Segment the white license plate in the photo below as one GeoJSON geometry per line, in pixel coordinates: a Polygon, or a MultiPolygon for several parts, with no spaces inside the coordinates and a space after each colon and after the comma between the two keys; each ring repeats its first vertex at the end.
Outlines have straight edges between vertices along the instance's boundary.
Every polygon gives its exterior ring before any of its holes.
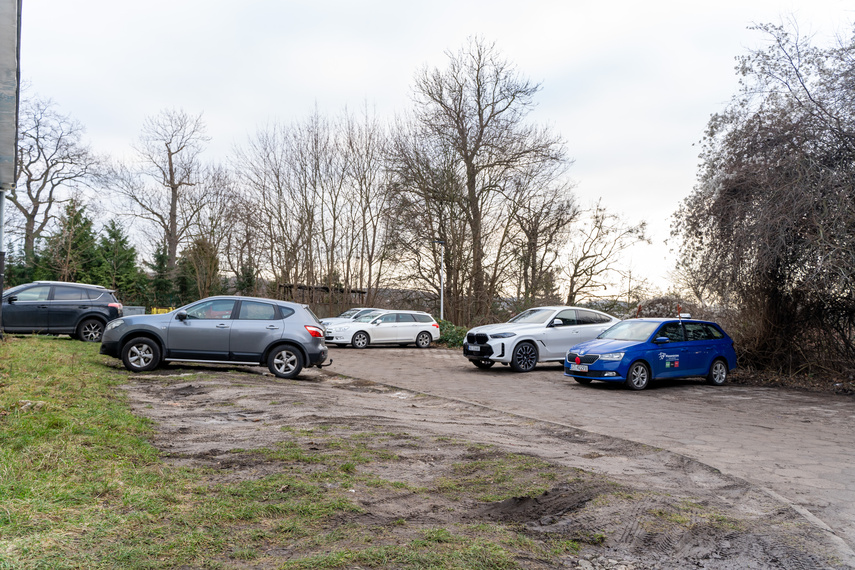
{"type": "Polygon", "coordinates": [[[570,369],[571,371],[582,372],[588,372],[588,365],[580,364],[570,364],[570,369]]]}
{"type": "Polygon", "coordinates": [[[478,352],[480,351],[480,347],[476,345],[469,345],[469,347],[468,347],[471,352],[478,352]]]}

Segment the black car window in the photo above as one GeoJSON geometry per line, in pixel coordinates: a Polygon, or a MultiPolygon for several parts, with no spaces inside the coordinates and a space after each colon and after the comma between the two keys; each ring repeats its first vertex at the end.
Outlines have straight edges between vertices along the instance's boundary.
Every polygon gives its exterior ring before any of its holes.
{"type": "Polygon", "coordinates": [[[577,317],[577,311],[573,309],[566,309],[559,312],[553,319],[560,319],[563,323],[559,326],[570,326],[574,325],[579,324],[577,317]]]}
{"type": "Polygon", "coordinates": [[[704,324],[710,339],[724,339],[724,334],[718,328],[714,326],[709,324],[704,324]]]}
{"type": "Polygon", "coordinates": [[[418,322],[429,323],[433,321],[432,317],[430,315],[424,314],[414,314],[415,318],[418,322]]]}
{"type": "Polygon", "coordinates": [[[713,338],[710,333],[707,326],[702,323],[686,323],[684,324],[686,339],[688,341],[699,341],[710,340],[713,338]]]}
{"type": "Polygon", "coordinates": [[[18,301],[47,301],[51,287],[47,285],[45,286],[38,286],[26,289],[16,293],[15,295],[18,301]]]}
{"type": "Polygon", "coordinates": [[[260,302],[243,300],[241,304],[238,318],[242,320],[274,320],[279,316],[275,306],[271,304],[260,302]]]}
{"type": "Polygon", "coordinates": [[[401,322],[410,323],[415,322],[415,319],[413,315],[408,313],[398,313],[397,316],[397,322],[401,322]]]}
{"type": "Polygon", "coordinates": [[[592,324],[598,324],[610,321],[608,318],[592,311],[582,310],[577,310],[577,324],[583,325],[592,324]]]}
{"type": "Polygon", "coordinates": [[[680,323],[673,322],[664,324],[656,335],[656,337],[667,337],[670,342],[678,342],[683,341],[683,336],[682,327],[680,323]]]}
{"type": "Polygon", "coordinates": [[[54,286],[53,301],[74,301],[87,300],[90,298],[85,294],[85,290],[77,287],[59,286],[54,286]]]}
{"type": "Polygon", "coordinates": [[[187,311],[187,317],[190,319],[230,319],[235,301],[226,299],[216,299],[199,303],[191,307],[187,311]]]}

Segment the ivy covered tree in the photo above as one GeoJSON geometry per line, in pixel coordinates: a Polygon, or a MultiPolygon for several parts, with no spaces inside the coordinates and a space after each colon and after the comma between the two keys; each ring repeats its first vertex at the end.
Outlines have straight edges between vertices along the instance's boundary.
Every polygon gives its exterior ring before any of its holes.
{"type": "Polygon", "coordinates": [[[710,303],[733,308],[740,316],[734,326],[744,363],[793,371],[813,369],[848,369],[855,358],[855,256],[855,68],[855,38],[831,48],[819,48],[793,30],[767,24],[757,28],[769,41],[766,47],[739,58],[743,87],[726,110],[712,117],[705,136],[698,184],[674,217],[674,232],[682,241],[682,274],[692,279],[691,290],[706,294],[710,303]]]}

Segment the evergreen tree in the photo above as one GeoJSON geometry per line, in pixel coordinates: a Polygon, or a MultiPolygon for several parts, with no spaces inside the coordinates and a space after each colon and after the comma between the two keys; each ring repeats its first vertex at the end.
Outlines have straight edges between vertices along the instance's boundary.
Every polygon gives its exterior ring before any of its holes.
{"type": "Polygon", "coordinates": [[[153,274],[150,278],[148,290],[148,295],[149,305],[153,307],[168,307],[177,305],[177,301],[173,281],[169,278],[168,257],[167,250],[165,244],[161,244],[156,251],[152,262],[146,262],[146,266],[152,270],[153,274]]]}
{"type": "Polygon", "coordinates": [[[37,266],[42,270],[35,273],[48,273],[51,277],[61,281],[91,283],[97,279],[97,266],[96,235],[92,228],[93,222],[86,214],[86,208],[78,199],[73,198],[66,205],[63,213],[58,220],[58,226],[55,232],[47,238],[41,261],[37,266]]]}
{"type": "Polygon", "coordinates": [[[137,255],[136,248],[131,245],[123,227],[114,220],[110,220],[104,229],[96,250],[97,254],[96,283],[118,291],[120,297],[125,304],[145,304],[147,300],[148,279],[137,265],[137,255]]]}

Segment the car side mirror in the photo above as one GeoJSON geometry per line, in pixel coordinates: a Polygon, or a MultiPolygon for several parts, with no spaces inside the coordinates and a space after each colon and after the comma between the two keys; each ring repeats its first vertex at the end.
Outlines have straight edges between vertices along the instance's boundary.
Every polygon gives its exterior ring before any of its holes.
{"type": "Polygon", "coordinates": [[[180,321],[183,321],[187,319],[187,312],[184,310],[180,310],[176,315],[176,319],[180,321]]]}
{"type": "Polygon", "coordinates": [[[8,297],[7,302],[9,304],[13,304],[13,302],[17,301],[17,296],[13,296],[15,295],[8,297]]]}
{"type": "Polygon", "coordinates": [[[552,325],[554,327],[559,327],[564,325],[562,319],[556,318],[554,320],[553,318],[552,325]]]}
{"type": "Polygon", "coordinates": [[[654,344],[664,344],[670,342],[670,338],[662,336],[664,337],[658,337],[653,340],[654,344]]]}

